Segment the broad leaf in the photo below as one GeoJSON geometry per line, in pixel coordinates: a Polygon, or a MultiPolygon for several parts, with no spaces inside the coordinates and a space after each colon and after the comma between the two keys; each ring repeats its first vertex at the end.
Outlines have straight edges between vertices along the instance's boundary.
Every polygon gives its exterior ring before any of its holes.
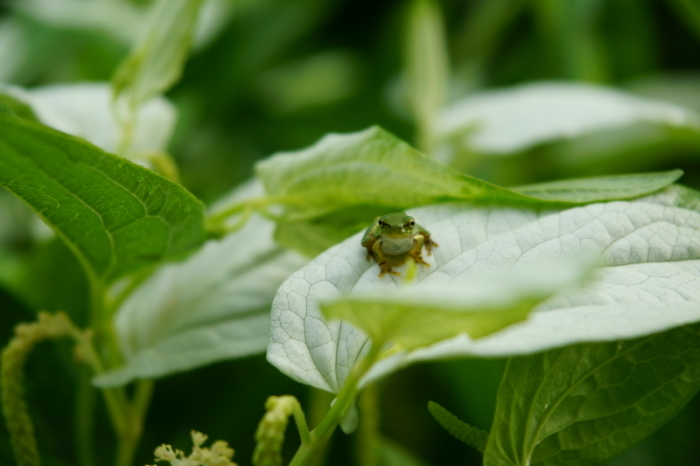
{"type": "Polygon", "coordinates": [[[574,190],[532,190],[543,194],[542,198],[526,195],[502,188],[458,172],[413,149],[409,145],[377,126],[361,132],[343,135],[328,135],[311,147],[297,152],[278,154],[257,164],[256,171],[264,185],[266,193],[272,200],[285,205],[285,215],[279,236],[286,244],[303,249],[313,249],[303,242],[303,235],[311,232],[317,236],[331,236],[335,239],[344,237],[349,227],[356,228],[368,223],[376,215],[422,205],[458,201],[468,201],[481,204],[542,205],[556,205],[608,200],[615,196],[630,198],[655,191],[675,180],[680,173],[673,172],[628,178],[621,177],[604,180],[581,180],[574,190]],[[584,190],[588,191],[585,196],[580,193],[584,190]]]}
{"type": "Polygon", "coordinates": [[[151,98],[168,90],[179,78],[189,53],[199,10],[203,0],[157,0],[152,9],[143,36],[131,54],[120,66],[114,76],[114,94],[117,99],[124,98],[129,108],[135,110],[151,98]]]}
{"type": "Polygon", "coordinates": [[[481,338],[516,322],[524,320],[535,305],[561,289],[580,285],[592,265],[592,261],[579,258],[567,258],[567,260],[533,266],[514,268],[504,272],[463,277],[441,284],[423,282],[393,291],[356,293],[326,302],[321,302],[321,309],[327,320],[340,319],[350,323],[367,333],[373,344],[382,346],[388,342],[397,343],[401,349],[413,349],[427,346],[462,333],[472,338],[481,338]]]}
{"type": "Polygon", "coordinates": [[[30,120],[37,121],[37,117],[31,107],[21,100],[15,97],[10,93],[7,92],[7,88],[4,86],[0,86],[0,112],[13,114],[22,118],[30,120]]]}
{"type": "MultiPolygon", "coordinates": [[[[286,277],[306,263],[302,257],[275,244],[272,237],[274,225],[271,221],[255,216],[241,229],[220,241],[210,241],[199,251],[185,262],[163,267],[139,287],[121,306],[116,317],[116,327],[126,362],[125,366],[100,377],[95,382],[102,386],[112,386],[126,383],[136,378],[154,378],[196,368],[219,360],[236,358],[263,352],[267,344],[270,306],[275,291],[286,277]]],[[[233,200],[249,197],[262,191],[260,185],[252,184],[236,190],[233,200]]]]}
{"type": "Polygon", "coordinates": [[[163,178],[146,169],[106,153],[83,141],[28,121],[6,114],[0,114],[0,184],[29,204],[62,238],[79,258],[92,277],[104,281],[110,281],[142,267],[183,256],[201,244],[204,238],[204,217],[202,204],[182,187],[163,178]]]}
{"type": "Polygon", "coordinates": [[[528,84],[504,90],[482,92],[463,99],[444,110],[437,125],[437,133],[444,139],[457,140],[457,146],[484,154],[507,155],[523,151],[535,145],[554,140],[571,138],[598,131],[615,129],[646,122],[658,125],[692,129],[697,132],[700,127],[700,121],[695,113],[677,105],[646,99],[608,88],[577,83],[552,83],[528,84]]]}
{"type": "Polygon", "coordinates": [[[256,164],[256,172],[269,196],[287,206],[289,220],[307,220],[339,210],[370,205],[400,210],[407,207],[447,201],[468,200],[487,202],[534,202],[532,199],[458,172],[415,150],[407,144],[379,127],[373,127],[360,132],[342,135],[334,134],[328,135],[309,148],[291,153],[281,153],[256,164]]]}
{"type": "MultiPolygon", "coordinates": [[[[527,354],[586,341],[607,341],[635,338],[700,320],[700,261],[700,213],[687,208],[697,205],[698,193],[687,189],[672,187],[663,192],[631,202],[609,202],[562,210],[541,210],[502,208],[478,208],[460,204],[452,204],[409,211],[440,245],[428,259],[431,268],[418,267],[417,283],[438,287],[463,278],[509,268],[534,266],[542,260],[580,251],[602,254],[598,275],[580,292],[561,293],[538,306],[527,321],[477,340],[460,335],[425,348],[398,352],[379,361],[366,376],[365,383],[413,362],[459,356],[491,357],[527,354]]],[[[324,253],[292,276],[281,286],[273,305],[268,360],[292,378],[325,390],[337,391],[366,346],[367,338],[364,332],[345,322],[324,322],[317,302],[363,291],[390,292],[402,284],[402,277],[378,277],[378,265],[367,261],[358,234],[324,253]]]]}
{"type": "Polygon", "coordinates": [[[659,190],[678,180],[684,174],[680,169],[666,172],[612,176],[560,180],[546,183],[534,184],[520,187],[512,188],[516,192],[543,199],[575,203],[586,203],[606,200],[625,199],[633,198],[659,190]]]}
{"type": "Polygon", "coordinates": [[[676,414],[700,389],[700,326],[692,325],[633,340],[605,343],[575,345],[530,356],[512,358],[509,362],[499,391],[494,423],[488,440],[484,461],[485,466],[532,466],[592,465],[623,451],[652,433],[676,414]]]}

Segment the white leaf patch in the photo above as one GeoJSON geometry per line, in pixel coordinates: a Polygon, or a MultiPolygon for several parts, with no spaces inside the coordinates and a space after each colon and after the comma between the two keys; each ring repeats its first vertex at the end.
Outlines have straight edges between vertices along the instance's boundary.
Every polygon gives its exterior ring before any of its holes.
{"type": "Polygon", "coordinates": [[[443,111],[436,125],[436,133],[445,138],[454,135],[461,137],[464,146],[485,154],[506,156],[544,142],[575,137],[598,131],[624,127],[643,122],[679,127],[698,128],[699,122],[697,115],[692,111],[671,103],[643,98],[611,88],[582,84],[558,82],[543,82],[518,86],[510,89],[478,93],[455,103],[443,111]]]}
{"type": "MultiPolygon", "coordinates": [[[[589,252],[600,255],[602,266],[597,275],[583,290],[561,293],[539,305],[529,320],[475,341],[463,335],[409,352],[400,352],[380,361],[365,377],[364,383],[415,361],[458,356],[492,357],[525,354],[583,341],[596,341],[632,338],[700,320],[700,256],[700,213],[674,205],[677,201],[672,189],[665,193],[630,202],[601,203],[560,211],[538,211],[508,208],[476,208],[463,205],[447,205],[417,209],[410,212],[440,245],[431,256],[424,256],[432,267],[419,267],[416,280],[425,285],[441,286],[471,276],[535,264],[570,253],[589,252]]],[[[298,381],[336,393],[354,365],[369,345],[365,334],[347,323],[336,321],[327,323],[321,316],[317,303],[344,294],[396,290],[404,277],[378,277],[379,267],[366,259],[358,234],[322,254],[283,283],[273,303],[268,360],[286,374],[298,381]]]]}

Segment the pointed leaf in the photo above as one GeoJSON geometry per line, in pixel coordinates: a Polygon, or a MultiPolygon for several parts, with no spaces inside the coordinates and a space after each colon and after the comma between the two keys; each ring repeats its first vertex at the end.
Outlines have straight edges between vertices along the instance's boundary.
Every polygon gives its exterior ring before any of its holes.
{"type": "Polygon", "coordinates": [[[52,130],[44,126],[4,114],[0,114],[0,184],[24,200],[57,232],[79,258],[91,276],[104,281],[110,281],[142,267],[183,256],[201,244],[204,238],[204,217],[202,204],[181,186],[171,182],[142,167],[108,154],[81,140],[52,130]]]}
{"type": "Polygon", "coordinates": [[[538,201],[458,172],[415,150],[407,144],[379,127],[373,127],[360,132],[342,135],[336,134],[327,135],[313,146],[297,152],[281,153],[258,163],[255,169],[268,195],[288,206],[290,220],[310,219],[338,210],[371,205],[400,210],[408,207],[433,203],[461,200],[488,202],[509,202],[530,203],[538,201]]]}
{"type": "Polygon", "coordinates": [[[594,465],[623,451],[655,431],[677,413],[700,389],[700,326],[692,325],[632,340],[606,343],[576,345],[510,360],[499,391],[494,422],[485,453],[484,464],[488,466],[504,465],[525,466],[594,465]]]}
{"type": "Polygon", "coordinates": [[[672,170],[664,172],[584,178],[561,180],[512,188],[514,191],[534,197],[547,200],[576,203],[586,203],[598,201],[633,198],[659,190],[678,180],[683,174],[682,170],[672,170]]]}
{"type": "Polygon", "coordinates": [[[561,289],[580,285],[590,269],[593,261],[583,258],[566,258],[567,260],[484,274],[477,277],[468,276],[442,284],[424,282],[390,291],[355,293],[333,300],[321,302],[321,311],[328,320],[341,319],[366,332],[374,344],[382,346],[388,342],[394,342],[404,349],[413,349],[427,346],[462,333],[472,338],[481,338],[516,322],[524,320],[535,305],[561,289]]]}
{"type": "Polygon", "coordinates": [[[526,186],[521,193],[499,187],[456,171],[432,158],[425,156],[391,134],[378,127],[373,127],[360,132],[342,135],[332,134],[325,137],[313,146],[297,152],[281,153],[258,163],[255,168],[268,196],[286,206],[285,222],[298,223],[285,236],[299,242],[299,231],[331,227],[339,232],[339,226],[355,225],[358,220],[368,223],[376,212],[385,213],[422,205],[458,201],[468,201],[480,204],[500,204],[540,206],[584,203],[609,199],[635,197],[655,191],[670,183],[679,176],[679,172],[634,176],[630,178],[616,177],[600,180],[581,181],[573,187],[578,191],[587,190],[585,194],[559,188],[533,187],[531,196],[526,186]]]}
{"type": "Polygon", "coordinates": [[[113,79],[114,93],[117,99],[124,97],[130,108],[135,109],[151,98],[166,91],[179,79],[191,45],[198,13],[203,0],[159,0],[151,7],[150,18],[147,22],[145,32],[132,53],[118,68],[113,79]]]}

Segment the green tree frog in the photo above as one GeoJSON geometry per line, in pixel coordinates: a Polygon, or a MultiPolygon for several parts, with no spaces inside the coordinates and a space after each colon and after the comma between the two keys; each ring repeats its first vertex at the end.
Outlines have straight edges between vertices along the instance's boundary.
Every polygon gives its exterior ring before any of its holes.
{"type": "Polygon", "coordinates": [[[378,217],[366,231],[360,244],[367,249],[367,261],[372,256],[379,265],[381,270],[380,277],[387,273],[400,276],[400,272],[395,272],[393,268],[404,264],[409,256],[422,266],[430,267],[423,259],[421,255],[423,245],[431,256],[432,248],[439,245],[431,240],[429,231],[416,223],[414,218],[403,212],[398,212],[378,217]]]}

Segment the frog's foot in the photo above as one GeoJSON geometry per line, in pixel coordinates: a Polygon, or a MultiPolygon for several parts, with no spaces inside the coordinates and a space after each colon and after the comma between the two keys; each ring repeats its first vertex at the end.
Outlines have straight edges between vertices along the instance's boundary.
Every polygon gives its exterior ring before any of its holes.
{"type": "Polygon", "coordinates": [[[432,249],[435,247],[439,247],[439,244],[433,241],[429,238],[427,238],[424,243],[425,248],[426,246],[427,254],[428,256],[432,255],[432,249]]]}
{"type": "Polygon", "coordinates": [[[385,273],[389,273],[389,274],[398,276],[402,275],[400,273],[393,270],[392,269],[390,265],[385,262],[384,262],[380,264],[381,271],[379,275],[377,276],[382,277],[385,273]]]}
{"type": "Polygon", "coordinates": [[[414,260],[417,263],[426,267],[431,267],[429,266],[431,265],[424,261],[420,253],[416,253],[418,254],[411,254],[411,256],[414,260]]]}

